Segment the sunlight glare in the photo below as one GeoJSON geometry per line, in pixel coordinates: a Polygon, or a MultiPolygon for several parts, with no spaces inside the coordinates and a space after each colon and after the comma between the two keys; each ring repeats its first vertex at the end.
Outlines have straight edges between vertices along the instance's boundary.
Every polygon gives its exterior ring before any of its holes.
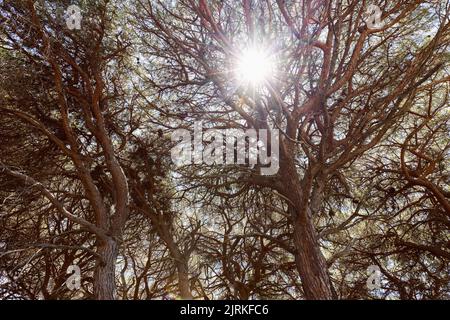
{"type": "Polygon", "coordinates": [[[260,85],[269,80],[272,75],[274,71],[274,65],[273,61],[269,55],[268,55],[262,50],[252,48],[244,51],[241,57],[238,62],[237,71],[237,77],[243,82],[247,84],[256,85],[260,85]]]}

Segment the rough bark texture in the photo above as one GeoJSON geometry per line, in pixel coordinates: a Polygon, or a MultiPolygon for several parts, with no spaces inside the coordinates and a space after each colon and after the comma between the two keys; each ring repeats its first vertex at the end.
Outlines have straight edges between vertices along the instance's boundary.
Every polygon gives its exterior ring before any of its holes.
{"type": "Polygon", "coordinates": [[[178,282],[179,289],[180,291],[180,295],[182,299],[189,300],[193,298],[190,287],[189,280],[189,276],[188,267],[186,263],[179,261],[181,262],[177,262],[178,282]]]}
{"type": "Polygon", "coordinates": [[[111,300],[115,299],[116,290],[115,279],[115,272],[116,260],[118,253],[118,249],[117,244],[114,240],[110,239],[99,244],[97,251],[100,256],[102,261],[99,261],[96,266],[94,273],[94,295],[95,299],[102,300],[111,300]]]}
{"type": "Polygon", "coordinates": [[[290,201],[289,211],[293,222],[293,234],[295,249],[295,261],[301,280],[306,299],[325,300],[333,299],[332,289],[324,256],[321,252],[317,233],[314,227],[310,210],[308,204],[310,185],[309,179],[305,179],[300,182],[295,166],[291,158],[285,157],[284,165],[282,169],[282,173],[285,195],[290,201]]]}
{"type": "Polygon", "coordinates": [[[306,217],[299,217],[294,225],[294,241],[297,252],[296,251],[295,259],[297,268],[301,277],[303,288],[307,299],[324,300],[332,299],[333,296],[325,259],[321,252],[316,232],[310,220],[306,217]]]}

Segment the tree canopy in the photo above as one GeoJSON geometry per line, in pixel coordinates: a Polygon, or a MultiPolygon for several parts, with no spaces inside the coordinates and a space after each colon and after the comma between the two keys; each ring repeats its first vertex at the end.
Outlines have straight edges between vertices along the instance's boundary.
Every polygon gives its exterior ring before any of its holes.
{"type": "Polygon", "coordinates": [[[450,2],[435,0],[364,1],[356,0],[157,0],[98,1],[0,0],[0,299],[450,299],[450,2]],[[225,136],[234,132],[247,134],[241,145],[225,136]],[[188,162],[176,162],[174,150],[188,151],[188,162]],[[189,138],[187,144],[179,144],[182,133],[189,138]],[[270,163],[262,155],[271,153],[270,163]]]}

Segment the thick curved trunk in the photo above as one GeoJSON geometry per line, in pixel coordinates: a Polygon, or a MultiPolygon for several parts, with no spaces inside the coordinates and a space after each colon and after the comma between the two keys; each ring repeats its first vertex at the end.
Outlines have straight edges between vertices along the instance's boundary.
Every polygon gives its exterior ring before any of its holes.
{"type": "Polygon", "coordinates": [[[110,240],[101,242],[98,247],[97,252],[101,258],[102,261],[99,261],[96,266],[94,273],[94,298],[98,300],[114,300],[116,291],[115,278],[115,273],[116,261],[118,253],[118,249],[117,244],[114,240],[110,239],[110,240]]]}
{"type": "Polygon", "coordinates": [[[177,261],[178,283],[181,298],[185,300],[189,300],[193,299],[193,298],[190,287],[189,280],[189,275],[187,263],[181,261],[179,262],[177,261]]]}
{"type": "Polygon", "coordinates": [[[313,224],[311,211],[309,207],[309,196],[312,185],[312,181],[311,177],[300,182],[293,160],[289,157],[285,157],[281,172],[283,180],[284,190],[284,194],[290,201],[289,210],[293,223],[293,238],[296,251],[295,256],[295,261],[302,283],[306,299],[321,300],[326,300],[333,299],[333,293],[325,258],[321,252],[317,233],[313,224]]]}
{"type": "Polygon", "coordinates": [[[326,300],[333,299],[332,289],[328,273],[326,261],[322,253],[321,253],[317,234],[311,220],[306,214],[306,217],[298,217],[294,225],[294,242],[296,250],[295,259],[296,265],[301,278],[306,299],[321,300],[326,300]]]}

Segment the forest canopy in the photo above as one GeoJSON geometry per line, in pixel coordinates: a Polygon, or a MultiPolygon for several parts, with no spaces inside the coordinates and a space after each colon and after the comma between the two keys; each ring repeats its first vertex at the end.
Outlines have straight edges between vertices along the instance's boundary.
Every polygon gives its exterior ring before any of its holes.
{"type": "Polygon", "coordinates": [[[450,3],[445,0],[136,0],[117,1],[99,0],[0,0],[0,299],[30,300],[39,299],[238,299],[324,299],[450,299],[450,3]]]}

